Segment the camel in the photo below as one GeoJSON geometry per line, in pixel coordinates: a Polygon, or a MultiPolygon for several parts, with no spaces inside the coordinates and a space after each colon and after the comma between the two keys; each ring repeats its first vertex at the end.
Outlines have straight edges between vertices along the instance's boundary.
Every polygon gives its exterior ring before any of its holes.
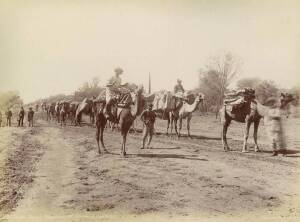
{"type": "Polygon", "coordinates": [[[55,103],[51,103],[51,104],[46,106],[47,117],[47,121],[51,121],[51,119],[54,119],[55,115],[55,103]]]}
{"type": "Polygon", "coordinates": [[[191,138],[190,131],[190,122],[192,118],[192,114],[197,108],[200,103],[203,102],[204,98],[204,95],[200,93],[198,93],[193,103],[191,104],[185,101],[183,102],[182,106],[179,106],[170,112],[169,113],[168,126],[167,131],[168,133],[169,123],[171,123],[171,133],[172,135],[173,122],[174,124],[176,133],[178,138],[180,138],[181,134],[182,124],[183,119],[187,119],[187,127],[188,137],[191,138]],[[177,128],[177,123],[179,119],[179,128],[177,128]]]}
{"type": "MultiPolygon", "coordinates": [[[[221,122],[223,126],[222,131],[222,142],[224,151],[229,151],[230,149],[228,145],[226,136],[228,128],[232,120],[234,120],[238,122],[245,123],[244,143],[243,144],[242,152],[247,152],[247,141],[249,134],[249,130],[252,123],[254,123],[254,132],[253,134],[255,146],[255,152],[259,152],[260,150],[257,143],[257,137],[258,127],[261,119],[267,116],[269,112],[270,107],[260,104],[257,100],[253,99],[252,100],[248,100],[244,103],[242,107],[238,108],[238,109],[234,115],[230,111],[233,107],[230,105],[225,105],[221,108],[220,112],[221,122]]],[[[278,100],[280,109],[284,110],[290,102],[294,100],[293,96],[289,94],[284,94],[282,92],[278,100]]]]}
{"type": "MultiPolygon", "coordinates": [[[[157,115],[157,117],[163,120],[167,120],[167,128],[166,133],[168,136],[169,132],[169,128],[171,124],[171,135],[172,133],[173,127],[173,123],[175,123],[175,130],[178,137],[179,139],[180,135],[180,131],[182,127],[182,120],[186,118],[187,118],[187,124],[188,134],[191,139],[190,132],[190,122],[192,117],[192,113],[196,110],[199,104],[203,101],[204,97],[204,95],[200,94],[196,95],[192,94],[188,94],[188,99],[189,101],[194,98],[194,100],[191,105],[186,101],[181,104],[176,104],[175,108],[169,108],[154,110],[157,115]],[[178,119],[180,124],[179,129],[179,133],[177,130],[177,123],[178,119]]],[[[144,96],[145,102],[145,104],[149,103],[153,103],[155,98],[155,93],[144,96]]],[[[171,104],[176,102],[175,98],[173,96],[171,99],[171,104]]]]}
{"type": "Polygon", "coordinates": [[[84,113],[90,116],[90,120],[92,124],[92,119],[91,117],[94,104],[92,99],[89,99],[85,98],[78,106],[76,110],[75,117],[75,125],[81,125],[81,120],[83,112],[84,113]]]}
{"type": "Polygon", "coordinates": [[[60,110],[61,106],[60,102],[57,102],[55,106],[55,114],[57,123],[60,123],[60,110]]]}
{"type": "MultiPolygon", "coordinates": [[[[128,132],[133,122],[137,115],[139,115],[142,111],[142,107],[139,105],[141,101],[142,89],[138,88],[135,93],[131,93],[132,100],[133,104],[129,104],[129,106],[122,107],[118,107],[118,112],[117,110],[118,115],[115,121],[119,123],[122,137],[121,154],[124,157],[126,154],[126,140],[128,132]]],[[[96,125],[97,127],[96,134],[96,138],[98,147],[98,151],[100,155],[101,153],[101,146],[105,152],[106,150],[103,139],[103,134],[104,130],[107,120],[103,112],[105,105],[105,101],[99,101],[97,107],[96,125]]]]}
{"type": "Polygon", "coordinates": [[[70,104],[69,117],[71,124],[74,124],[75,126],[75,121],[76,111],[79,105],[79,102],[71,102],[70,104]]]}
{"type": "Polygon", "coordinates": [[[62,103],[59,113],[60,117],[60,122],[62,127],[63,125],[66,126],[66,119],[67,113],[66,106],[68,106],[64,103],[62,103]]]}

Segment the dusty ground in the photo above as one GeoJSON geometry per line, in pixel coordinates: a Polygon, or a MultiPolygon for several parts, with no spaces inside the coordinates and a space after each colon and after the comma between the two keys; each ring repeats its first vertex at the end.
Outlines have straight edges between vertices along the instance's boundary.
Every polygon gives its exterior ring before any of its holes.
{"type": "MultiPolygon", "coordinates": [[[[155,220],[187,221],[205,218],[212,221],[235,220],[251,220],[282,221],[296,220],[300,216],[299,181],[299,171],[300,155],[295,152],[287,157],[271,157],[270,148],[266,143],[264,127],[259,131],[262,153],[253,153],[252,137],[250,140],[249,153],[241,153],[242,143],[242,125],[234,123],[228,131],[229,143],[233,151],[228,153],[222,152],[219,121],[210,116],[198,116],[193,119],[191,130],[194,136],[192,140],[184,137],[177,141],[159,133],[164,131],[165,122],[158,121],[156,128],[158,135],[154,139],[151,149],[140,150],[141,135],[137,133],[128,135],[127,151],[128,155],[125,159],[119,156],[121,139],[118,132],[105,131],[105,141],[109,153],[98,156],[94,137],[95,129],[89,126],[77,127],[70,126],[61,128],[55,124],[39,121],[36,128],[0,128],[0,207],[3,221],[100,221],[119,221],[121,216],[123,220],[150,221],[155,220]]],[[[289,149],[300,150],[298,136],[300,121],[289,119],[286,132],[289,136],[289,149]]]]}

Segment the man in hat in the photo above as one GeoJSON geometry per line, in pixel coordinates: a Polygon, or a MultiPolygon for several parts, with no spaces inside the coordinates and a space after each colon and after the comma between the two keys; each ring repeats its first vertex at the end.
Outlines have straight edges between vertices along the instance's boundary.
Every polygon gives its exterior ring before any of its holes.
{"type": "Polygon", "coordinates": [[[122,75],[123,71],[123,69],[119,68],[117,68],[113,71],[115,71],[115,76],[111,77],[108,82],[106,86],[106,106],[104,110],[104,111],[106,118],[111,119],[113,115],[112,115],[111,111],[111,107],[113,102],[113,98],[117,98],[121,92],[121,87],[127,86],[127,83],[122,85],[120,75],[122,75]]]}
{"type": "Polygon", "coordinates": [[[175,108],[174,106],[175,110],[177,107],[182,105],[182,101],[184,100],[184,95],[185,91],[183,87],[182,82],[180,79],[177,79],[177,83],[174,88],[175,104],[175,108]]]}
{"type": "Polygon", "coordinates": [[[174,88],[174,93],[175,95],[179,93],[182,93],[182,96],[185,91],[183,87],[182,82],[180,79],[177,79],[177,83],[174,88]]]}
{"type": "Polygon", "coordinates": [[[29,109],[27,118],[29,123],[29,128],[30,126],[33,127],[33,120],[34,112],[31,106],[29,109]]]}
{"type": "Polygon", "coordinates": [[[152,138],[154,131],[154,126],[156,115],[154,111],[152,111],[153,106],[152,103],[148,105],[148,109],[144,110],[141,115],[141,119],[144,124],[143,133],[143,143],[141,149],[144,149],[145,147],[146,138],[148,137],[148,142],[147,147],[149,148],[152,138]]]}
{"type": "Polygon", "coordinates": [[[11,122],[12,114],[11,110],[8,108],[6,112],[6,126],[10,126],[9,127],[11,126],[11,122]]]}
{"type": "Polygon", "coordinates": [[[25,114],[24,108],[22,106],[19,112],[18,124],[19,128],[21,125],[23,128],[23,122],[25,114]]]}

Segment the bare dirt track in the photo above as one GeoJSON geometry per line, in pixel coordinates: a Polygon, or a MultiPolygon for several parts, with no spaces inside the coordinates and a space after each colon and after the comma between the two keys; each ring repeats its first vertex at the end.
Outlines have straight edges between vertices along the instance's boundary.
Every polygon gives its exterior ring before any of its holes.
{"type": "MultiPolygon", "coordinates": [[[[219,122],[210,116],[196,116],[190,129],[195,138],[191,140],[184,137],[179,140],[173,139],[159,133],[154,139],[151,149],[140,150],[141,137],[139,133],[129,135],[127,145],[127,157],[123,158],[119,156],[121,139],[118,132],[105,131],[104,139],[109,153],[98,155],[94,137],[95,129],[89,126],[77,127],[61,127],[41,120],[36,128],[1,128],[0,133],[1,199],[2,221],[119,221],[121,216],[123,220],[150,221],[154,220],[187,221],[203,218],[213,221],[226,219],[239,221],[243,220],[288,221],[298,221],[300,213],[299,202],[299,153],[286,156],[271,157],[269,145],[264,145],[264,129],[259,130],[263,153],[254,153],[250,138],[250,153],[241,153],[242,141],[242,126],[234,123],[229,130],[229,143],[234,152],[224,153],[221,147],[219,122]]],[[[164,122],[158,121],[156,128],[158,132],[164,132],[164,122]]],[[[294,139],[292,143],[293,149],[298,149],[299,142],[294,139]]],[[[298,131],[298,125],[293,125],[292,131],[298,131]]]]}

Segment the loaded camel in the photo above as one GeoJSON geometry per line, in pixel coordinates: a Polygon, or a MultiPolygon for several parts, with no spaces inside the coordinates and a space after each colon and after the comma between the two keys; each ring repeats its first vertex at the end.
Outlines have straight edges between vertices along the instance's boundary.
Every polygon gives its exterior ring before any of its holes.
{"type": "MultiPolygon", "coordinates": [[[[245,123],[244,141],[243,145],[242,152],[247,152],[247,141],[249,134],[249,130],[252,123],[254,123],[254,134],[253,134],[255,146],[255,152],[260,152],[257,142],[257,136],[258,128],[261,118],[267,117],[270,110],[270,107],[261,104],[253,98],[245,101],[243,105],[237,108],[234,114],[229,111],[233,109],[232,105],[225,105],[221,108],[220,112],[221,122],[223,126],[222,131],[222,137],[221,137],[223,145],[224,151],[229,151],[230,149],[228,145],[226,136],[228,128],[232,120],[243,123],[245,123]]],[[[289,94],[284,94],[282,92],[278,100],[280,110],[284,110],[290,102],[294,100],[293,96],[289,94]]]]}
{"type": "Polygon", "coordinates": [[[179,139],[181,135],[181,133],[180,132],[182,128],[182,123],[183,119],[187,119],[187,127],[188,137],[191,138],[190,131],[190,122],[192,118],[192,114],[197,108],[200,103],[203,102],[204,98],[204,95],[200,93],[198,93],[193,103],[191,104],[189,104],[189,103],[185,101],[184,100],[182,105],[177,107],[174,109],[169,113],[170,117],[170,120],[168,120],[168,123],[171,122],[171,135],[172,133],[173,123],[174,121],[175,131],[177,135],[179,139]],[[179,120],[179,128],[177,127],[177,123],[179,120]]]}
{"type": "Polygon", "coordinates": [[[90,122],[93,126],[94,122],[94,118],[95,114],[94,107],[94,98],[91,99],[85,98],[82,102],[77,105],[78,104],[74,103],[74,107],[76,108],[75,117],[75,126],[79,125],[80,127],[82,120],[82,115],[83,113],[89,116],[90,118],[90,122]]]}
{"type": "MultiPolygon", "coordinates": [[[[123,107],[118,107],[118,112],[117,110],[118,115],[116,116],[115,121],[119,123],[122,137],[121,153],[121,157],[126,155],[126,141],[128,132],[134,121],[137,115],[138,115],[142,112],[142,108],[140,105],[142,93],[142,88],[138,88],[135,92],[129,94],[131,95],[132,103],[128,104],[123,107]]],[[[105,152],[106,150],[103,139],[103,134],[104,130],[107,120],[107,118],[104,113],[105,101],[100,101],[97,105],[96,126],[97,128],[96,133],[96,137],[98,148],[99,154],[101,154],[101,146],[105,152]]]]}
{"type": "MultiPolygon", "coordinates": [[[[203,94],[190,94],[184,99],[187,100],[194,100],[191,102],[183,101],[176,98],[170,92],[164,93],[163,98],[161,98],[163,102],[169,100],[172,107],[168,108],[158,109],[154,110],[157,115],[158,118],[165,120],[167,120],[167,129],[166,133],[168,136],[170,124],[171,126],[171,133],[172,135],[173,127],[173,123],[175,127],[176,136],[180,137],[180,132],[182,128],[182,120],[186,118],[187,120],[187,125],[188,135],[191,139],[190,132],[190,123],[192,116],[192,114],[197,108],[200,103],[203,102],[204,96],[203,94]],[[179,119],[179,130],[177,130],[177,123],[179,119]]],[[[156,103],[156,93],[155,93],[145,96],[144,97],[146,103],[156,103]]],[[[153,104],[155,108],[156,107],[161,105],[153,104]]]]}

